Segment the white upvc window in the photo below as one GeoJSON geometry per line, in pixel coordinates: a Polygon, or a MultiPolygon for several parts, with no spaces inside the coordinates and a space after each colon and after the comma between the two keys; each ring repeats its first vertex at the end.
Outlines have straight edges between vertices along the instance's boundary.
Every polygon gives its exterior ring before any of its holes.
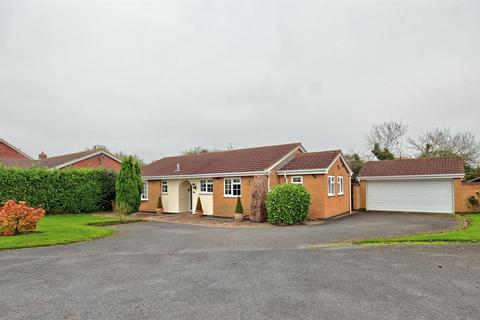
{"type": "Polygon", "coordinates": [[[143,181],[143,186],[141,196],[141,200],[148,200],[148,181],[143,181]]]}
{"type": "Polygon", "coordinates": [[[335,177],[333,176],[328,176],[328,196],[334,196],[335,194],[335,177]]]}
{"type": "Polygon", "coordinates": [[[200,192],[205,193],[212,193],[213,191],[213,180],[209,179],[211,180],[200,180],[200,192]]]}
{"type": "Polygon", "coordinates": [[[164,193],[168,193],[168,182],[166,181],[162,181],[161,186],[161,192],[164,193]]]}
{"type": "Polygon", "coordinates": [[[299,184],[303,185],[303,177],[301,176],[292,176],[291,179],[291,183],[294,184],[299,184]]]}
{"type": "Polygon", "coordinates": [[[337,179],[338,183],[338,187],[337,194],[339,195],[343,195],[344,193],[344,180],[343,176],[338,176],[337,179]]]}
{"type": "Polygon", "coordinates": [[[241,195],[241,179],[239,178],[225,178],[224,181],[224,196],[227,197],[240,197],[241,195]]]}

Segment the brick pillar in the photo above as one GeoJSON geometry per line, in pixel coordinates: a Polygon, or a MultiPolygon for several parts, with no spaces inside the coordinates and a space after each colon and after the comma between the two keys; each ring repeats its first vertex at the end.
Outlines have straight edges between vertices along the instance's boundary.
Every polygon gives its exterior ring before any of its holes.
{"type": "Polygon", "coordinates": [[[250,221],[255,222],[262,222],[266,221],[267,217],[267,213],[265,204],[268,188],[268,176],[254,176],[252,193],[251,200],[251,208],[250,221]]]}

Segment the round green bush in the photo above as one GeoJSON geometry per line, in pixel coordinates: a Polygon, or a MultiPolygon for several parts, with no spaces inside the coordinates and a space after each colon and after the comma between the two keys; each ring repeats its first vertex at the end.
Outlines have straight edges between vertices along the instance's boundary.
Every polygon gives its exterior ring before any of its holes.
{"type": "Polygon", "coordinates": [[[310,195],[303,185],[291,184],[284,184],[274,187],[267,197],[266,205],[268,216],[268,221],[273,224],[293,224],[304,221],[308,215],[310,203],[310,195]]]}

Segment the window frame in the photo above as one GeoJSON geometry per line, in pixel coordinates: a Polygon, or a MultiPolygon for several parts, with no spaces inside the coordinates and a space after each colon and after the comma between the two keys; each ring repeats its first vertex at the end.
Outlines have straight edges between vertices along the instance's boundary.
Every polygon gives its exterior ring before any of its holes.
{"type": "Polygon", "coordinates": [[[241,197],[242,197],[242,187],[241,178],[239,177],[233,177],[231,178],[224,178],[224,197],[234,198],[241,197]],[[239,195],[234,195],[233,192],[233,187],[234,185],[238,185],[240,186],[239,191],[239,195]],[[231,194],[227,194],[227,190],[226,185],[227,185],[227,181],[230,181],[231,190],[231,194]],[[238,182],[234,183],[234,180],[238,180],[238,182]]]}
{"type": "Polygon", "coordinates": [[[141,201],[148,201],[148,181],[142,181],[143,184],[141,196],[141,201]]]}
{"type": "Polygon", "coordinates": [[[201,179],[200,182],[200,193],[203,194],[212,194],[213,192],[213,179],[201,179]],[[203,184],[204,182],[205,190],[202,190],[203,184]],[[211,186],[211,191],[209,191],[209,186],[211,186]]]}
{"type": "Polygon", "coordinates": [[[162,180],[161,185],[161,194],[168,194],[168,181],[162,180]],[[164,187],[166,187],[166,191],[164,191],[164,187]]]}
{"type": "Polygon", "coordinates": [[[291,179],[291,183],[294,184],[303,185],[303,176],[292,176],[291,179]],[[299,178],[300,180],[300,182],[295,182],[294,180],[295,178],[299,178]]]}
{"type": "Polygon", "coordinates": [[[327,181],[327,192],[329,197],[334,196],[335,196],[335,176],[328,176],[327,181]],[[330,192],[330,186],[332,186],[332,192],[330,192]]]}
{"type": "Polygon", "coordinates": [[[344,195],[344,177],[342,176],[338,176],[337,179],[337,195],[344,195]]]}

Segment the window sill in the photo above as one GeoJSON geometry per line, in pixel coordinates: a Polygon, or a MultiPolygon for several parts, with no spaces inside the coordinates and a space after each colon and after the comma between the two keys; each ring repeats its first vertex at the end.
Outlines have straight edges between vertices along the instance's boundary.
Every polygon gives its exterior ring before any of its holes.
{"type": "Polygon", "coordinates": [[[336,195],[334,194],[328,194],[328,197],[332,197],[336,195]]]}
{"type": "Polygon", "coordinates": [[[240,197],[240,198],[243,196],[239,195],[238,196],[236,195],[224,195],[224,198],[236,198],[240,197]]]}
{"type": "Polygon", "coordinates": [[[198,194],[203,195],[213,195],[213,192],[201,192],[198,194]]]}
{"type": "Polygon", "coordinates": [[[148,198],[143,198],[140,200],[144,202],[148,201],[148,198]]]}
{"type": "Polygon", "coordinates": [[[161,192],[161,195],[168,195],[168,192],[161,192]]]}
{"type": "Polygon", "coordinates": [[[339,193],[336,195],[342,196],[345,194],[343,193],[339,193]]]}

